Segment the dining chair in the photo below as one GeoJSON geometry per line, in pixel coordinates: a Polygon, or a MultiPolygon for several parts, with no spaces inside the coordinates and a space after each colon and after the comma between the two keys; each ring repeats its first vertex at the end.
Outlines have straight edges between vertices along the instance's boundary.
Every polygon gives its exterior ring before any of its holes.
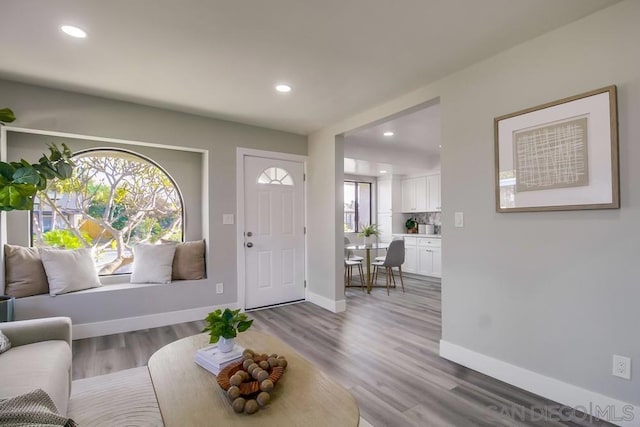
{"type": "Polygon", "coordinates": [[[358,271],[360,278],[360,282],[362,291],[364,292],[365,288],[364,274],[362,265],[362,261],[356,261],[345,259],[344,264],[345,262],[345,290],[347,286],[351,286],[351,282],[353,277],[353,266],[357,266],[358,271]]]}
{"type": "MultiPolygon", "coordinates": [[[[345,248],[345,259],[347,260],[358,261],[362,261],[365,259],[362,257],[354,255],[353,251],[345,248]]],[[[348,237],[344,236],[344,242],[345,246],[351,243],[350,239],[348,237]]]]}
{"type": "Polygon", "coordinates": [[[392,280],[395,288],[395,279],[392,268],[398,268],[403,293],[405,292],[401,267],[405,259],[405,253],[404,240],[394,240],[389,243],[384,261],[377,261],[370,263],[373,267],[373,276],[374,285],[376,284],[380,267],[384,267],[386,275],[386,285],[387,293],[389,296],[389,290],[392,280]]]}

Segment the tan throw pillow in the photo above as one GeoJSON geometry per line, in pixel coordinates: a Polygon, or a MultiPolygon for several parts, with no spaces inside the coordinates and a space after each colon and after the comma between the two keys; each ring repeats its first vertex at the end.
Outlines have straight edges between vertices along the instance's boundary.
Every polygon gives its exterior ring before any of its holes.
{"type": "Polygon", "coordinates": [[[4,244],[5,258],[5,294],[18,298],[47,293],[49,292],[49,288],[46,274],[37,248],[26,247],[4,244]]]}
{"type": "Polygon", "coordinates": [[[177,244],[172,266],[172,280],[199,280],[205,278],[205,240],[200,240],[181,243],[177,244]]]}

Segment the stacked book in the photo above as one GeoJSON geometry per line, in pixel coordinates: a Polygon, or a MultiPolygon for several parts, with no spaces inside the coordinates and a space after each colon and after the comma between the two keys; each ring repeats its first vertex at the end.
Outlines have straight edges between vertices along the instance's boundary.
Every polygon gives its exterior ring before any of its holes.
{"type": "Polygon", "coordinates": [[[223,353],[219,351],[217,344],[215,344],[210,346],[197,350],[195,357],[195,363],[214,374],[214,375],[218,375],[221,370],[226,366],[238,360],[242,359],[242,354],[245,349],[237,343],[230,352],[223,353]]]}

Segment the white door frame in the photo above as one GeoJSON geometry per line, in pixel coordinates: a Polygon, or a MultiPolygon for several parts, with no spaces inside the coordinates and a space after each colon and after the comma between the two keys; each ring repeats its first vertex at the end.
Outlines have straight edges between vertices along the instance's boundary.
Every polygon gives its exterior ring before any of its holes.
{"type": "MultiPolygon", "coordinates": [[[[246,293],[244,236],[245,206],[244,158],[247,156],[267,158],[279,160],[288,160],[302,163],[304,176],[306,177],[307,171],[308,156],[285,153],[260,150],[238,147],[236,155],[236,230],[237,240],[236,244],[237,252],[237,303],[239,308],[244,310],[246,305],[246,293]]],[[[306,281],[308,268],[307,263],[307,237],[305,232],[304,241],[304,263],[305,299],[307,299],[306,281]]],[[[307,216],[307,186],[305,177],[303,184],[304,223],[306,230],[307,216]]]]}

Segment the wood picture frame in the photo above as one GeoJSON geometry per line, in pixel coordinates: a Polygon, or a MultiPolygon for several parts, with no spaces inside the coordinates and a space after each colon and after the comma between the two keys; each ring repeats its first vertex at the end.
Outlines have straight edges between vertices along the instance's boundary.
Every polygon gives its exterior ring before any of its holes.
{"type": "Polygon", "coordinates": [[[497,212],[524,212],[602,209],[615,209],[620,208],[618,145],[617,98],[616,85],[602,88],[494,118],[495,182],[495,200],[497,212]]]}

